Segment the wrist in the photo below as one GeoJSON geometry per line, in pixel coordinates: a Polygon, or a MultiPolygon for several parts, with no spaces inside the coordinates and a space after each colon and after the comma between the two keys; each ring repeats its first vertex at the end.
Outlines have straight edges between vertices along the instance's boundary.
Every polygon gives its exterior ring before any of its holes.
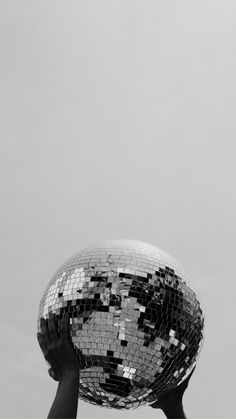
{"type": "Polygon", "coordinates": [[[166,418],[186,418],[185,413],[184,415],[183,405],[182,401],[178,401],[174,402],[175,401],[170,401],[169,403],[162,406],[161,408],[166,416],[168,417],[166,418]]]}
{"type": "Polygon", "coordinates": [[[78,378],[79,380],[80,373],[78,367],[77,368],[75,367],[69,367],[67,368],[63,371],[62,372],[60,375],[60,377],[59,381],[61,381],[68,378],[78,378]]]}

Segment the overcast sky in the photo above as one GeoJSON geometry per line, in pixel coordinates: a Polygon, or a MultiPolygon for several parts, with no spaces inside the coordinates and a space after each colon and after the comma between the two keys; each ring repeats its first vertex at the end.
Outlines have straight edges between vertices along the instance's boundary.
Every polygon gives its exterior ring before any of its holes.
{"type": "MultiPolygon", "coordinates": [[[[40,298],[57,267],[78,250],[99,239],[122,238],[142,240],[157,246],[171,254],[185,267],[200,298],[206,317],[205,343],[196,369],[184,397],[184,406],[187,416],[193,418],[235,417],[235,355],[236,339],[235,230],[236,196],[235,191],[236,29],[236,1],[232,1],[82,0],[0,0],[0,123],[1,159],[0,163],[1,217],[1,313],[0,416],[7,418],[38,418],[47,416],[58,386],[47,374],[47,367],[36,338],[37,317],[40,298]]],[[[125,412],[96,407],[79,400],[78,414],[79,418],[164,418],[163,412],[146,407],[125,412]]]]}

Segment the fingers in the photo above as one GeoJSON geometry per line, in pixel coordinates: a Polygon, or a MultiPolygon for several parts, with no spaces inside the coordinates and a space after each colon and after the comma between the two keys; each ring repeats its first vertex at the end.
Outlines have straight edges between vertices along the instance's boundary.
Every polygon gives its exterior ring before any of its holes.
{"type": "Polygon", "coordinates": [[[69,317],[67,313],[64,313],[61,323],[60,332],[61,339],[65,341],[66,339],[67,341],[68,333],[68,329],[69,317]]]}
{"type": "Polygon", "coordinates": [[[38,340],[39,344],[44,356],[45,360],[49,363],[51,362],[50,358],[49,349],[50,344],[47,343],[46,340],[45,336],[38,332],[37,335],[38,340]]]}
{"type": "Polygon", "coordinates": [[[68,313],[64,313],[61,322],[60,329],[59,333],[57,327],[55,314],[49,313],[49,317],[48,320],[47,320],[42,317],[40,319],[40,323],[41,333],[37,334],[40,346],[43,351],[45,351],[48,346],[53,342],[55,342],[61,337],[63,341],[64,340],[68,339],[69,325],[69,318],[68,313]]]}
{"type": "Polygon", "coordinates": [[[181,383],[179,387],[180,387],[184,389],[186,389],[188,385],[190,379],[192,375],[195,370],[196,366],[195,366],[191,372],[185,380],[181,383]]]}
{"type": "Polygon", "coordinates": [[[188,382],[190,379],[196,368],[196,366],[195,366],[189,375],[186,380],[188,382]]]}
{"type": "Polygon", "coordinates": [[[37,336],[37,337],[39,344],[39,345],[41,349],[44,354],[47,352],[47,344],[46,344],[44,336],[40,333],[38,331],[37,336]]]}
{"type": "Polygon", "coordinates": [[[42,317],[41,319],[40,317],[40,322],[41,334],[42,334],[47,345],[49,345],[51,341],[49,332],[48,327],[46,320],[42,317]]]}
{"type": "Polygon", "coordinates": [[[49,313],[48,326],[48,328],[50,336],[51,341],[54,342],[58,340],[59,338],[59,337],[56,326],[56,317],[53,313],[49,313]]]}

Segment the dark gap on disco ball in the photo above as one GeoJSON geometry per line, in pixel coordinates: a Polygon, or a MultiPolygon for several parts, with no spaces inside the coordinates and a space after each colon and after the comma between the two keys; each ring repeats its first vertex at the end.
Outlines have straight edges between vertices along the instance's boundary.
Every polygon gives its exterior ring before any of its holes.
{"type": "Polygon", "coordinates": [[[112,374],[110,374],[110,378],[106,378],[106,383],[100,383],[100,386],[106,391],[117,395],[121,397],[127,397],[130,393],[133,387],[133,384],[132,384],[130,379],[112,374]]]}

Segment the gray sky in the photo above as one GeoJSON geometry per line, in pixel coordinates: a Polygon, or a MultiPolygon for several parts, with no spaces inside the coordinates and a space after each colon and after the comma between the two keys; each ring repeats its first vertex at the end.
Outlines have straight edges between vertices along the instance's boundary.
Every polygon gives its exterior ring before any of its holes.
{"type": "MultiPolygon", "coordinates": [[[[235,221],[236,199],[235,191],[236,27],[236,1],[197,1],[115,0],[66,1],[58,0],[0,0],[0,116],[1,159],[0,163],[1,211],[1,315],[0,416],[8,418],[46,417],[58,386],[47,374],[47,367],[36,339],[36,325],[39,302],[46,286],[59,265],[78,250],[97,240],[112,238],[128,238],[146,241],[167,251],[185,267],[200,297],[206,316],[205,342],[199,361],[184,398],[184,407],[188,417],[235,417],[235,347],[236,343],[235,272],[235,221]]],[[[79,400],[78,418],[163,418],[163,413],[147,407],[125,412],[99,408],[79,400]]]]}

